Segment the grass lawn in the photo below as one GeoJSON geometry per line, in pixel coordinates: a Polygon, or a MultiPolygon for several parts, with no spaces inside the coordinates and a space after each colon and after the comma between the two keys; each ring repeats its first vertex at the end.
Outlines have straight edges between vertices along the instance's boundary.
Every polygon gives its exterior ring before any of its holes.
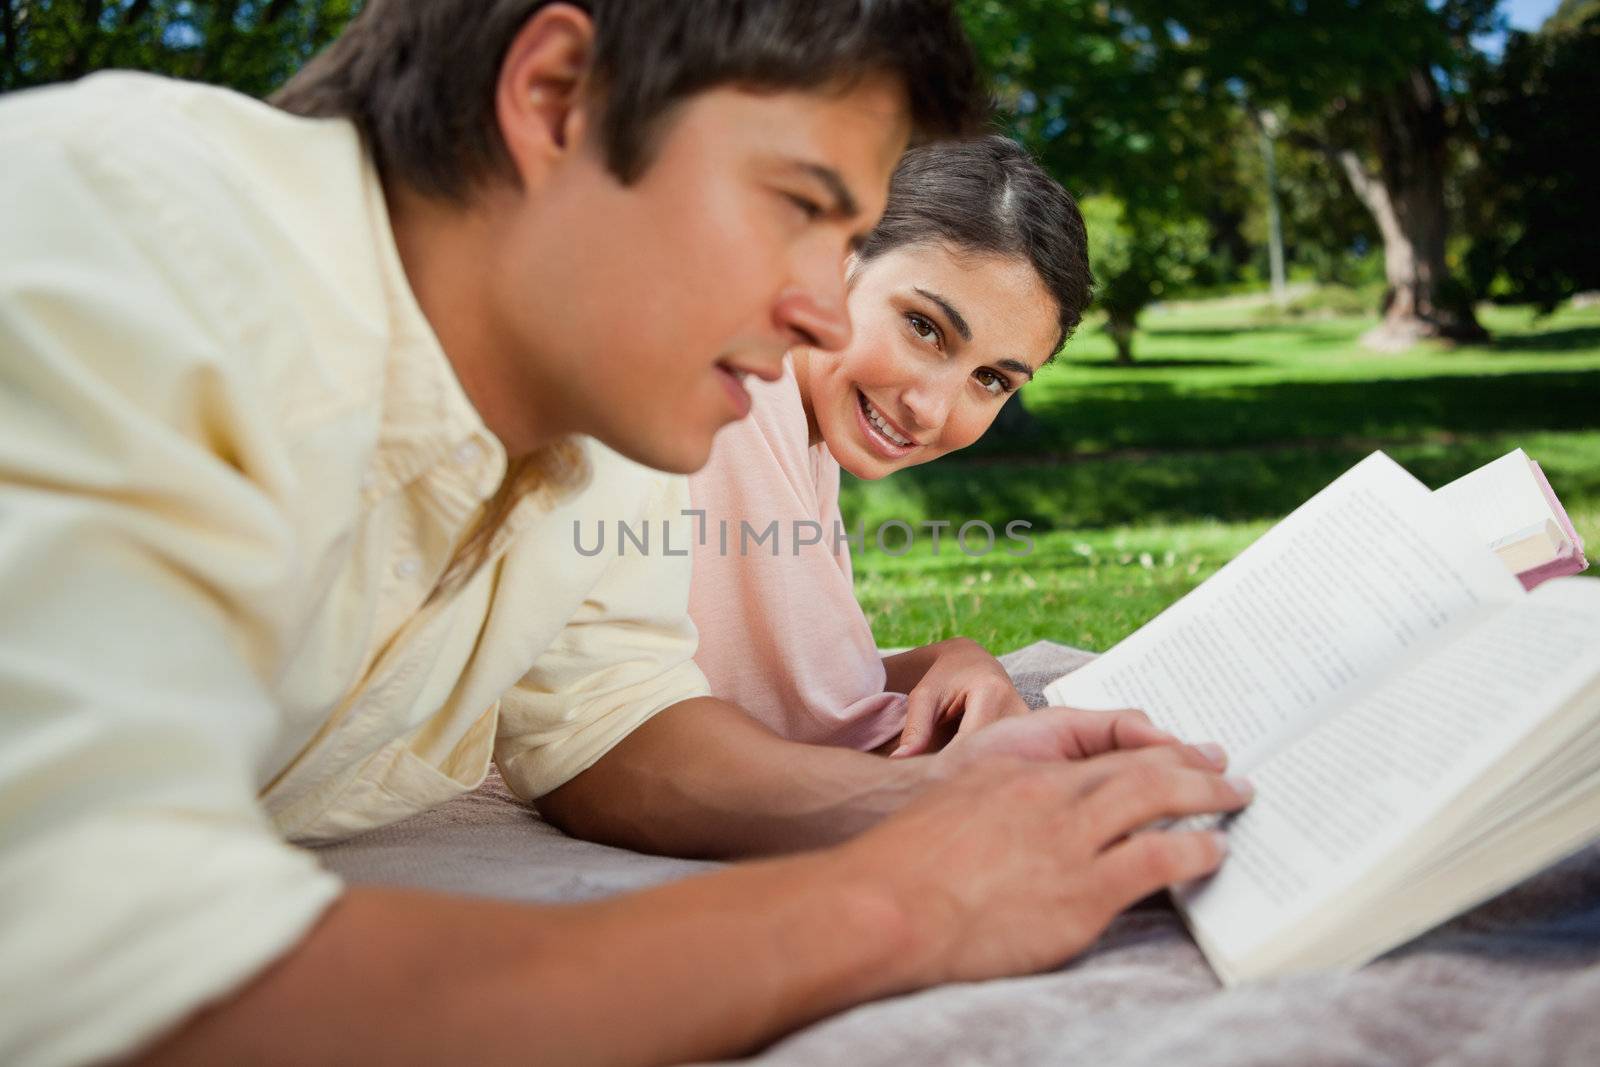
{"type": "Polygon", "coordinates": [[[1256,309],[1218,301],[1148,314],[1132,368],[1114,364],[1109,342],[1089,325],[1023,394],[1038,425],[1025,436],[985,441],[966,453],[874,483],[846,482],[843,504],[847,520],[866,522],[870,544],[856,556],[856,585],[881,645],[910,645],[962,632],[1000,650],[1046,638],[1092,648],[1109,647],[1212,573],[1278,519],[1373,449],[1380,447],[1434,487],[1519,445],[1540,461],[1595,555],[1600,555],[1600,309],[1566,310],[1540,321],[1525,309],[1487,309],[1483,317],[1496,339],[1486,346],[1422,347],[1400,356],[1368,353],[1355,342],[1373,319],[1341,318],[1284,325],[1264,321],[1256,309]],[[906,522],[986,520],[998,531],[1017,518],[1033,523],[1034,551],[1019,559],[1003,536],[992,553],[974,560],[946,543],[936,555],[925,536],[903,557],[890,557],[870,543],[870,531],[891,518],[906,522]]]}

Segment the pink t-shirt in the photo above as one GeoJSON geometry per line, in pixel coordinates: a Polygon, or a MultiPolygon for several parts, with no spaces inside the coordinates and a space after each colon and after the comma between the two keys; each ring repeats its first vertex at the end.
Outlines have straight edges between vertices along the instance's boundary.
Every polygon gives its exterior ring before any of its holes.
{"type": "Polygon", "coordinates": [[[783,379],[771,383],[747,380],[753,403],[750,416],[719,431],[708,465],[690,479],[691,507],[704,512],[702,536],[695,538],[690,610],[701,637],[696,660],[717,697],[736,703],[784,737],[798,741],[862,749],[873,749],[898,733],[904,721],[904,695],[885,692],[885,673],[871,629],[853,593],[848,539],[839,514],[839,465],[823,445],[810,447],[807,423],[792,366],[786,361],[783,379]]]}

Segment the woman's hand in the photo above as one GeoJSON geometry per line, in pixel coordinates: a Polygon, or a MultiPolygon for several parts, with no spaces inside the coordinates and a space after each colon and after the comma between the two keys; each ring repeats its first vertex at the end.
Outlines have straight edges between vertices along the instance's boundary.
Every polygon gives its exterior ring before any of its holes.
{"type": "Polygon", "coordinates": [[[977,643],[965,638],[953,638],[915,651],[922,654],[932,653],[935,659],[908,693],[906,720],[898,746],[890,754],[892,758],[913,756],[929,751],[941,727],[956,726],[955,737],[965,736],[1004,717],[1026,714],[1029,709],[998,660],[977,643]]]}

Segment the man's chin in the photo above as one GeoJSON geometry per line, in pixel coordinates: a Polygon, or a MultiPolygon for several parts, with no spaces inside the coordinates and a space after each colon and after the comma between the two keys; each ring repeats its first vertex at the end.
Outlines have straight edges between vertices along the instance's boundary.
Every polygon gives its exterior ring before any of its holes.
{"type": "Polygon", "coordinates": [[[679,474],[692,474],[704,467],[709,459],[711,450],[711,436],[685,428],[668,439],[613,435],[613,439],[601,438],[603,443],[630,460],[666,473],[679,474]]]}

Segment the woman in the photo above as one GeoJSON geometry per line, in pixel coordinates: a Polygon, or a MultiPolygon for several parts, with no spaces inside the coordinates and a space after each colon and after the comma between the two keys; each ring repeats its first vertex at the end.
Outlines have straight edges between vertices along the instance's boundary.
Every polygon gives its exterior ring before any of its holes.
{"type": "Polygon", "coordinates": [[[912,149],[895,172],[884,217],[850,262],[848,305],[854,334],[843,352],[795,347],[779,382],[751,382],[752,415],[720,432],[708,465],[691,479],[691,497],[704,525],[696,542],[690,612],[702,635],[698,661],[717,696],[738,703],[777,732],[791,739],[872,750],[891,742],[896,757],[924,752],[954,722],[962,733],[1027,708],[996,660],[976,643],[961,637],[882,658],[852,590],[848,541],[837,525],[840,469],[871,480],[970,445],[987,429],[1009,397],[1047,363],[1082,317],[1091,289],[1082,218],[1072,198],[1008,138],[992,137],[912,149]]]}

